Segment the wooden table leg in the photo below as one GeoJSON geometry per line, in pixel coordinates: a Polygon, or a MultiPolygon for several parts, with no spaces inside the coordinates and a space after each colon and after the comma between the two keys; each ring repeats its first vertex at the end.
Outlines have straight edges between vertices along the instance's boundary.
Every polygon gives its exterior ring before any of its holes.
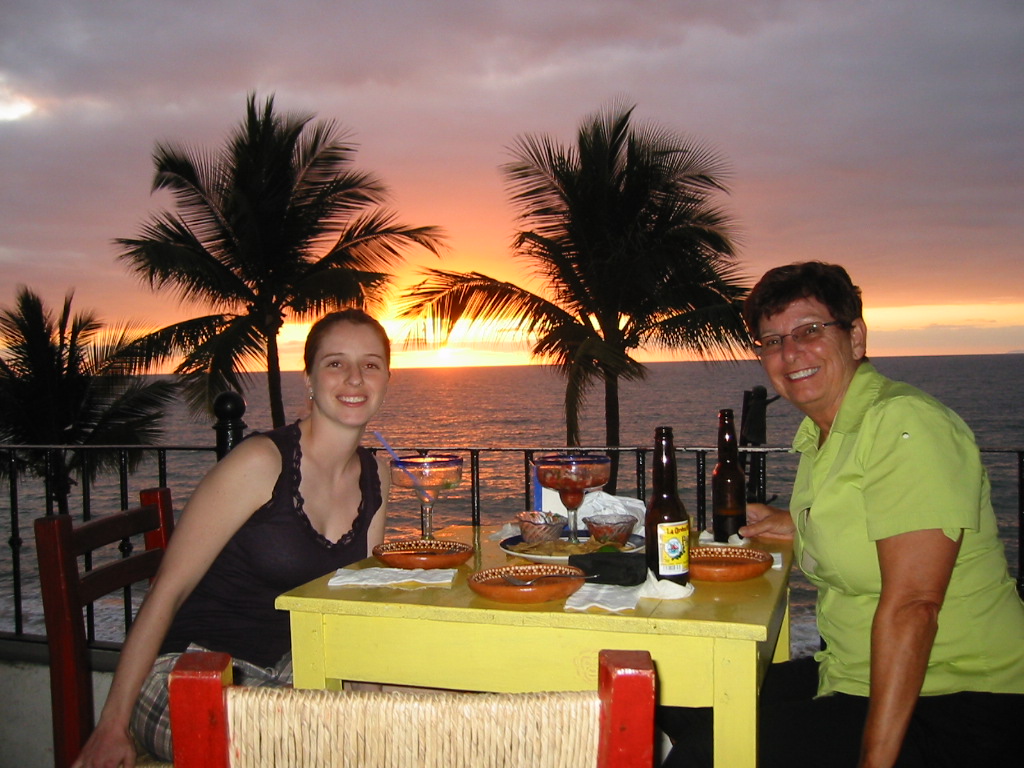
{"type": "Polygon", "coordinates": [[[337,688],[337,684],[329,684],[325,674],[325,655],[323,625],[323,618],[320,614],[291,611],[292,652],[293,658],[293,684],[295,688],[318,689],[337,688]]]}
{"type": "Polygon", "coordinates": [[[748,641],[719,639],[715,643],[714,674],[714,743],[715,765],[722,768],[755,768],[757,761],[757,658],[756,645],[748,641]]]}
{"type": "Polygon", "coordinates": [[[780,627],[779,634],[772,661],[778,663],[790,660],[791,656],[790,615],[789,592],[787,587],[785,594],[785,609],[780,627]]]}

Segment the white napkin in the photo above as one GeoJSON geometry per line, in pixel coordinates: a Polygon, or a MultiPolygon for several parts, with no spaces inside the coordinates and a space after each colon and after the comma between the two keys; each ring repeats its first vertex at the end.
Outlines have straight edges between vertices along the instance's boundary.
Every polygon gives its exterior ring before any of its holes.
{"type": "Polygon", "coordinates": [[[566,600],[565,609],[569,611],[585,611],[589,608],[594,607],[615,613],[635,609],[640,597],[640,592],[644,585],[638,585],[630,587],[607,584],[586,583],[566,600]]]}
{"type": "Polygon", "coordinates": [[[391,586],[403,584],[415,584],[423,586],[450,586],[457,571],[456,569],[409,569],[373,567],[359,570],[338,569],[328,582],[328,586],[391,586]]]}
{"type": "Polygon", "coordinates": [[[641,598],[651,598],[665,600],[686,598],[693,594],[695,588],[691,583],[683,586],[670,581],[657,579],[649,570],[646,581],[642,584],[629,587],[614,585],[586,583],[566,600],[565,609],[571,611],[583,611],[593,607],[616,613],[635,609],[641,598]]]}
{"type": "Polygon", "coordinates": [[[656,578],[652,572],[648,571],[646,581],[640,587],[640,597],[667,600],[687,598],[691,596],[695,590],[693,583],[681,585],[674,582],[656,578]]]}
{"type": "MultiPolygon", "coordinates": [[[[599,514],[621,513],[628,514],[636,518],[638,522],[633,532],[635,535],[644,536],[644,527],[645,507],[644,502],[634,498],[616,496],[600,491],[594,491],[586,494],[577,514],[578,525],[584,530],[583,517],[599,514]]],[[[504,524],[500,530],[490,536],[491,540],[501,541],[510,537],[520,535],[518,523],[513,522],[504,524]]]]}

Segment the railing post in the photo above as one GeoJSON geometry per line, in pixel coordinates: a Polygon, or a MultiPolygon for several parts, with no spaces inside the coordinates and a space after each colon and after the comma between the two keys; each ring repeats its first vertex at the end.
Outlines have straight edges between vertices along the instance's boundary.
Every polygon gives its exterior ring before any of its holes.
{"type": "Polygon", "coordinates": [[[747,502],[766,503],[767,491],[766,452],[747,452],[746,454],[749,464],[749,469],[747,481],[747,502]]]}
{"type": "Polygon", "coordinates": [[[480,481],[480,450],[470,450],[471,504],[472,525],[478,528],[481,524],[481,504],[480,481]]]}
{"type": "Polygon", "coordinates": [[[524,509],[529,512],[535,508],[534,499],[534,491],[532,479],[534,451],[527,449],[524,453],[524,474],[525,478],[524,489],[525,504],[524,509]]]}
{"type": "Polygon", "coordinates": [[[239,393],[230,390],[218,394],[214,402],[214,413],[218,418],[213,427],[216,433],[216,453],[218,461],[222,458],[241,441],[246,424],[242,419],[246,409],[246,402],[239,393]]]}
{"type": "Polygon", "coordinates": [[[707,528],[706,507],[707,509],[706,492],[706,477],[707,451],[703,449],[694,449],[695,453],[696,473],[696,518],[698,531],[703,531],[707,528]]]}
{"type": "Polygon", "coordinates": [[[646,503],[646,457],[643,448],[638,448],[635,454],[636,477],[637,491],[637,498],[646,503]]]}
{"type": "Polygon", "coordinates": [[[24,542],[20,535],[20,516],[18,482],[18,465],[15,451],[11,450],[7,455],[8,467],[7,466],[10,497],[10,535],[8,542],[11,552],[13,574],[14,628],[15,634],[20,635],[24,632],[23,620],[21,552],[24,542]]]}

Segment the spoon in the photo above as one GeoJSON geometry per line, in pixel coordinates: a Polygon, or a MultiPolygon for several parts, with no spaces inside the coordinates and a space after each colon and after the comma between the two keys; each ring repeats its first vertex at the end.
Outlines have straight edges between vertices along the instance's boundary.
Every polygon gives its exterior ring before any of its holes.
{"type": "Polygon", "coordinates": [[[507,582],[516,586],[529,586],[540,580],[553,578],[572,579],[580,578],[585,579],[590,579],[597,578],[599,574],[586,575],[560,574],[544,574],[524,579],[512,575],[502,574],[502,578],[507,582]]]}

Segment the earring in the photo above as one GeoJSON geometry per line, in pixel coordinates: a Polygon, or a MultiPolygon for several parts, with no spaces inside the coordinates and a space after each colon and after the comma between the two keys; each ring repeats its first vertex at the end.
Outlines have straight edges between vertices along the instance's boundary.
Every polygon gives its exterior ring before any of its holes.
{"type": "Polygon", "coordinates": [[[312,387],[309,391],[308,395],[308,399],[312,401],[314,398],[314,393],[312,389],[312,387]]]}

